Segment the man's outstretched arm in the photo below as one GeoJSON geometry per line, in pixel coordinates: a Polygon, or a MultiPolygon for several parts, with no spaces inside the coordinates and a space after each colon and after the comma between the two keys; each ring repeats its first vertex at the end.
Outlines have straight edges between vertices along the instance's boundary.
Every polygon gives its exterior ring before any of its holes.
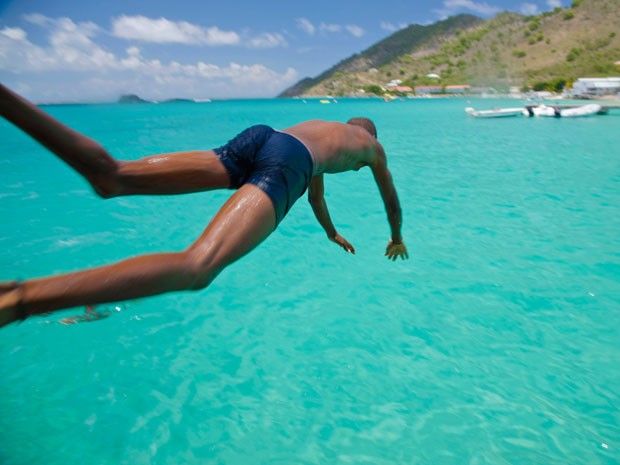
{"type": "Polygon", "coordinates": [[[391,231],[391,239],[387,246],[385,255],[390,259],[396,260],[399,256],[404,259],[408,258],[408,253],[401,236],[402,212],[397,194],[392,178],[391,174],[388,169],[385,155],[382,148],[379,146],[376,158],[370,165],[373,173],[374,178],[377,184],[384,203],[391,231]]]}
{"type": "Polygon", "coordinates": [[[341,236],[338,233],[330,217],[324,196],[324,186],[323,175],[322,174],[312,178],[308,190],[308,199],[315,215],[318,221],[325,231],[329,239],[339,245],[347,252],[355,254],[355,250],[353,246],[341,236]]]}

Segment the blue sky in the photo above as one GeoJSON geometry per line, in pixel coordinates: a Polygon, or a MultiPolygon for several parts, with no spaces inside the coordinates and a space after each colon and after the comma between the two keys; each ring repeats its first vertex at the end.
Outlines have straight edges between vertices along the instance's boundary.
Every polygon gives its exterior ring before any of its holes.
{"type": "Polygon", "coordinates": [[[0,0],[0,82],[39,102],[80,101],[114,101],[123,93],[136,93],[148,99],[183,98],[235,98],[272,97],[304,77],[313,77],[351,55],[361,51],[409,24],[429,24],[455,14],[468,13],[487,18],[505,10],[531,15],[569,4],[568,0],[448,0],[386,1],[312,0],[303,2],[292,0],[101,0],[0,0]]]}

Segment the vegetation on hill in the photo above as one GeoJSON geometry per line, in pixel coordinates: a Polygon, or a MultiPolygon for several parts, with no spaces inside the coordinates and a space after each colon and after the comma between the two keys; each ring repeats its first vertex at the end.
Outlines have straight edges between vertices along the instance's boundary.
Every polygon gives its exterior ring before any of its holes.
{"type": "Polygon", "coordinates": [[[362,52],[344,60],[315,78],[306,78],[284,92],[280,96],[318,95],[359,95],[363,93],[381,93],[388,82],[399,79],[403,86],[468,84],[472,86],[493,87],[501,92],[513,86],[559,91],[579,77],[589,77],[619,75],[620,68],[616,63],[620,58],[620,0],[574,0],[569,8],[560,8],[535,16],[527,16],[504,12],[487,21],[470,15],[460,15],[426,26],[412,25],[396,33],[362,52]],[[439,79],[427,75],[440,75],[439,79]]]}

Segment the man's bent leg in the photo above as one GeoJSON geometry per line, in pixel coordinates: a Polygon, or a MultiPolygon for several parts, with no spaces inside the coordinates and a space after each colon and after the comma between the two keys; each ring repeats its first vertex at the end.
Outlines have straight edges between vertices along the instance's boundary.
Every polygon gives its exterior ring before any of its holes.
{"type": "Polygon", "coordinates": [[[10,287],[0,288],[0,327],[18,319],[20,306],[26,315],[31,315],[75,306],[119,301],[154,295],[172,291],[204,288],[229,264],[241,257],[261,243],[275,228],[275,213],[271,199],[255,185],[247,184],[239,189],[224,205],[196,242],[183,252],[146,255],[132,258],[110,265],[62,275],[25,281],[17,288],[10,287]]]}
{"type": "Polygon", "coordinates": [[[134,161],[117,161],[97,142],[68,127],[25,99],[0,84],[0,115],[28,134],[60,158],[88,180],[98,194],[105,198],[121,195],[142,194],[179,194],[228,187],[230,182],[226,169],[213,151],[195,151],[163,154],[134,161]]]}
{"type": "Polygon", "coordinates": [[[212,220],[201,236],[186,250],[194,261],[193,265],[197,271],[197,279],[194,283],[195,288],[206,287],[218,273],[228,265],[245,255],[257,246],[273,232],[276,226],[276,215],[272,200],[266,193],[254,184],[244,184],[236,192],[222,207],[212,220]]]}

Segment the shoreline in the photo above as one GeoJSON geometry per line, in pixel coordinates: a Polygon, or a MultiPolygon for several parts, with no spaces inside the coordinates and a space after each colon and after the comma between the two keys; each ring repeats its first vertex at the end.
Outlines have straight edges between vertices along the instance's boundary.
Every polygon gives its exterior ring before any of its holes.
{"type": "Polygon", "coordinates": [[[602,104],[606,102],[620,105],[620,97],[610,96],[585,99],[559,95],[545,96],[539,96],[523,94],[466,94],[456,95],[439,94],[435,95],[412,95],[383,97],[374,95],[356,96],[334,96],[330,95],[320,96],[315,95],[309,96],[281,97],[247,98],[213,99],[195,100],[184,100],[174,99],[162,101],[123,102],[115,101],[83,102],[37,102],[36,106],[73,106],[106,105],[138,106],[147,105],[169,105],[190,104],[194,105],[209,104],[220,102],[242,101],[297,100],[310,101],[330,100],[335,101],[358,100],[379,100],[388,102],[392,101],[417,100],[431,100],[458,99],[469,100],[473,99],[482,100],[500,99],[511,100],[538,101],[577,101],[586,103],[590,102],[602,104]]]}

